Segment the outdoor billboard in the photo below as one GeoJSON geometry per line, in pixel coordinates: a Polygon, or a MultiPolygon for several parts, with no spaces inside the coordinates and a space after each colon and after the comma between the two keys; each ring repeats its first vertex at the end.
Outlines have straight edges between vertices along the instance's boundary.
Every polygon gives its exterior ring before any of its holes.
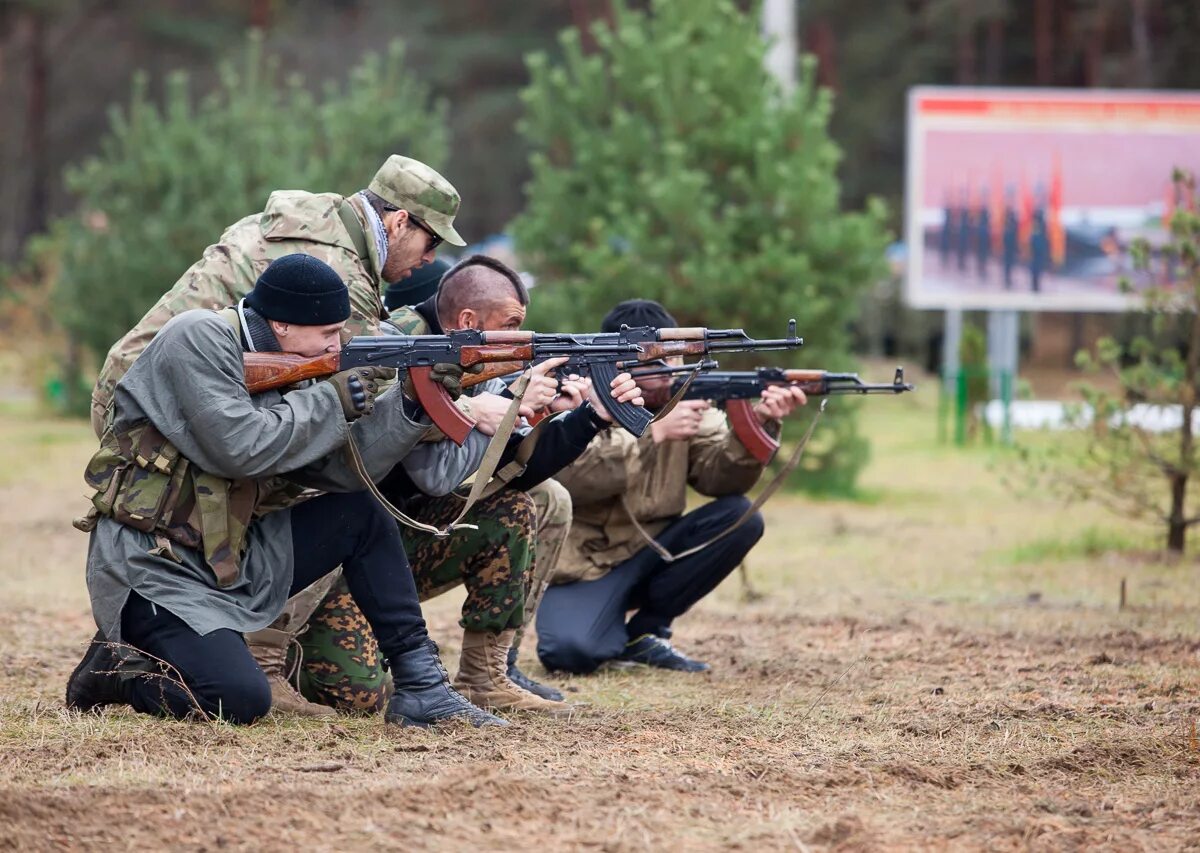
{"type": "Polygon", "coordinates": [[[1144,237],[1152,248],[1163,245],[1170,216],[1176,204],[1169,175],[1176,166],[1200,172],[1200,92],[916,87],[909,92],[906,189],[907,301],[913,307],[1066,311],[1121,311],[1141,305],[1138,291],[1152,281],[1170,281],[1170,264],[1152,252],[1152,273],[1134,271],[1129,251],[1134,240],[1144,237]],[[1121,291],[1122,277],[1134,284],[1132,294],[1121,291]]]}

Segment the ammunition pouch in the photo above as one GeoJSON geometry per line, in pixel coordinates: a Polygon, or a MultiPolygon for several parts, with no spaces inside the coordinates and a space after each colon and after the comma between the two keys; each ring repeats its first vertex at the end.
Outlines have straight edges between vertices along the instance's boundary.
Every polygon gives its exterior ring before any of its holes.
{"type": "Polygon", "coordinates": [[[91,499],[94,508],[87,518],[76,521],[78,529],[94,528],[96,516],[108,516],[121,523],[159,538],[159,554],[174,555],[166,541],[202,551],[221,588],[237,581],[249,526],[254,517],[259,485],[253,480],[228,480],[199,470],[150,423],[145,422],[117,434],[109,423],[99,449],[87,466],[84,479],[95,491],[91,499]]]}

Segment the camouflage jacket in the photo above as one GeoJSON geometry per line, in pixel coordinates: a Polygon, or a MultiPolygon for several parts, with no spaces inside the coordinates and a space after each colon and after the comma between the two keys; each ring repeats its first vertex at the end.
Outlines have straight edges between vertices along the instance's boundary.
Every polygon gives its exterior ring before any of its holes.
{"type": "Polygon", "coordinates": [[[654,443],[650,429],[639,439],[617,427],[598,434],[578,460],[555,477],[570,492],[573,505],[573,526],[551,583],[597,579],[647,545],[629,518],[631,513],[651,536],[657,534],[686,511],[687,486],[709,497],[745,493],[755,484],[763,469],[730,430],[723,414],[715,409],[704,413],[699,433],[689,440],[654,443]]]}
{"type": "Polygon", "coordinates": [[[271,194],[264,211],[244,218],[227,229],[216,244],[208,247],[203,254],[133,328],[110,349],[92,395],[92,426],[98,437],[103,433],[105,413],[117,383],[153,338],[171,318],[187,310],[199,308],[219,309],[234,304],[249,292],[262,271],[277,257],[298,252],[315,256],[331,266],[349,287],[352,314],[346,328],[346,335],[377,333],[380,319],[386,315],[381,298],[382,279],[377,248],[367,232],[358,197],[345,198],[335,194],[314,194],[302,191],[278,191],[271,194]]]}

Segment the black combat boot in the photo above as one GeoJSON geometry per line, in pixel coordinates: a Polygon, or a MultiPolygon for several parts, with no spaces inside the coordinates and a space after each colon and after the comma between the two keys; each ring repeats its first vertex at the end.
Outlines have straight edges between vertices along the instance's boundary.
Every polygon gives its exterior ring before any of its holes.
{"type": "Polygon", "coordinates": [[[710,669],[709,664],[687,657],[674,648],[667,639],[657,635],[648,633],[631,640],[626,645],[618,660],[654,667],[685,672],[702,672],[710,669]]]}
{"type": "Polygon", "coordinates": [[[66,704],[68,708],[84,711],[92,711],[111,704],[131,704],[131,683],[117,673],[123,663],[109,644],[98,631],[83,655],[82,659],[69,678],[66,690],[66,704]]]}
{"type": "Polygon", "coordinates": [[[395,692],[389,701],[385,714],[385,721],[399,725],[426,728],[437,723],[460,719],[468,722],[475,727],[490,726],[507,726],[508,722],[475,706],[451,687],[449,675],[441,662],[436,644],[428,638],[422,645],[397,657],[389,657],[389,664],[393,679],[395,692]]]}
{"type": "Polygon", "coordinates": [[[521,688],[546,700],[559,702],[564,701],[564,694],[554,688],[535,681],[524,674],[517,666],[518,649],[510,648],[507,658],[507,677],[521,688]]]}

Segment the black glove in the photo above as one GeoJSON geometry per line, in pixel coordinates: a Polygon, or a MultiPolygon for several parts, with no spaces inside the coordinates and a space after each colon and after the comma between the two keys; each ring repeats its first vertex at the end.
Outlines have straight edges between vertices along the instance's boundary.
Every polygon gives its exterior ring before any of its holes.
{"type": "MultiPolygon", "coordinates": [[[[452,400],[457,400],[462,394],[462,379],[464,374],[476,374],[483,370],[484,365],[481,363],[465,368],[456,363],[435,363],[430,369],[430,381],[443,386],[452,400]]],[[[405,382],[405,394],[412,399],[417,399],[412,383],[411,376],[405,382]]]]}
{"type": "Polygon", "coordinates": [[[394,378],[396,374],[395,368],[377,367],[359,367],[343,371],[333,375],[329,380],[334,386],[338,394],[346,419],[352,421],[373,411],[374,401],[380,390],[381,382],[394,378]]]}

